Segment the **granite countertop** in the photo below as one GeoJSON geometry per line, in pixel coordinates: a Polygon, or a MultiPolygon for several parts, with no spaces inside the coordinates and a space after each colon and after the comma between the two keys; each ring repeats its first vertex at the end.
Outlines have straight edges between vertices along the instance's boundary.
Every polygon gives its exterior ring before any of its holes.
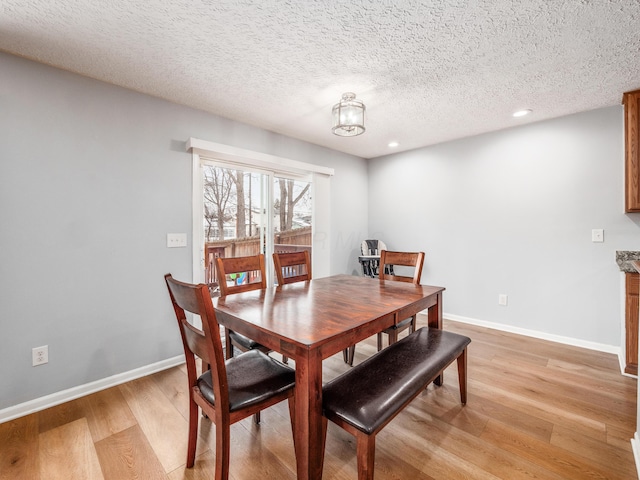
{"type": "Polygon", "coordinates": [[[616,262],[619,267],[621,272],[630,273],[639,273],[633,266],[631,262],[635,260],[640,260],[640,251],[616,251],[616,262]]]}

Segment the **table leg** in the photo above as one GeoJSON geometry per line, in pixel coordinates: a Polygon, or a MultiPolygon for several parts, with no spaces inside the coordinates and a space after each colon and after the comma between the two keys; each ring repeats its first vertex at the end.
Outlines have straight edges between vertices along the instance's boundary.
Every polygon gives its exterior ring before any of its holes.
{"type": "MultiPolygon", "coordinates": [[[[442,308],[442,294],[441,292],[437,294],[437,299],[435,304],[428,309],[428,324],[429,328],[443,329],[442,308]]],[[[441,374],[433,381],[436,385],[440,386],[443,384],[444,380],[443,374],[441,374]]]]}
{"type": "Polygon", "coordinates": [[[307,356],[295,359],[296,376],[295,397],[295,430],[297,473],[298,480],[321,480],[323,464],[324,439],[322,433],[322,360],[318,351],[307,351],[307,356]]]}
{"type": "Polygon", "coordinates": [[[436,295],[436,303],[428,308],[428,327],[433,328],[442,329],[443,325],[442,316],[442,294],[441,292],[436,295]]]}

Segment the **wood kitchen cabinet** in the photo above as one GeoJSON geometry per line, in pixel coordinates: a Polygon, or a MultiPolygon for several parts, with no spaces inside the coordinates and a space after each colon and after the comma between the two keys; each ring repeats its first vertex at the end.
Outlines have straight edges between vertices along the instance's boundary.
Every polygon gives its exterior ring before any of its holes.
{"type": "Polygon", "coordinates": [[[625,290],[626,294],[625,321],[625,373],[636,375],[638,374],[638,334],[640,306],[640,274],[636,273],[625,273],[625,290]]]}
{"type": "Polygon", "coordinates": [[[624,93],[622,102],[624,106],[625,140],[625,212],[640,212],[640,119],[639,115],[640,103],[640,90],[624,93]]]}

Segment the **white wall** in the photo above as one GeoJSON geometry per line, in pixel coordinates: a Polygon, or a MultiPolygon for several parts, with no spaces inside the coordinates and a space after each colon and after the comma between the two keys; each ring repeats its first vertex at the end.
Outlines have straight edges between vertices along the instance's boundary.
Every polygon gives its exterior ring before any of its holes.
{"type": "Polygon", "coordinates": [[[0,385],[0,410],[171,358],[181,354],[181,345],[162,275],[170,271],[178,278],[191,279],[191,157],[183,144],[191,136],[336,169],[331,181],[331,273],[357,272],[357,249],[367,227],[367,166],[364,160],[69,73],[0,53],[0,385]],[[182,232],[189,233],[189,248],[167,249],[166,233],[182,232]],[[49,364],[31,368],[31,348],[49,345],[49,364]]]}
{"type": "Polygon", "coordinates": [[[475,321],[488,322],[608,346],[620,347],[622,311],[621,307],[620,273],[615,261],[615,250],[640,250],[640,232],[637,214],[624,214],[623,188],[623,126],[622,107],[611,107],[375,159],[369,163],[369,224],[371,235],[386,242],[389,249],[424,250],[426,255],[423,283],[445,286],[444,309],[446,313],[475,321]],[[594,227],[605,229],[605,243],[591,243],[591,231],[594,227]],[[498,306],[498,294],[508,294],[508,306],[498,306]]]}

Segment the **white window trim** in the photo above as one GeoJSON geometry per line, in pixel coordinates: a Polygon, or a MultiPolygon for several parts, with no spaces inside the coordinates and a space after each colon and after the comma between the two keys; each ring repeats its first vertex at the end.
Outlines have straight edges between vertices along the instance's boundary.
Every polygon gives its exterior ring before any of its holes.
{"type": "Polygon", "coordinates": [[[254,151],[248,150],[195,138],[191,137],[186,141],[186,149],[192,153],[197,153],[203,156],[208,157],[212,156],[217,159],[229,161],[237,164],[263,168],[270,170],[302,174],[317,173],[332,176],[334,175],[334,169],[326,167],[254,151]]]}
{"type": "Polygon", "coordinates": [[[254,168],[262,168],[277,173],[297,175],[313,175],[313,235],[312,258],[314,279],[330,275],[330,249],[328,240],[330,230],[329,193],[329,178],[334,175],[334,169],[326,167],[272,155],[190,137],[186,143],[186,150],[192,153],[192,188],[193,268],[192,276],[194,282],[201,282],[203,278],[204,247],[197,239],[203,238],[202,216],[204,207],[201,193],[203,189],[201,170],[201,157],[218,159],[236,164],[254,168]]]}

